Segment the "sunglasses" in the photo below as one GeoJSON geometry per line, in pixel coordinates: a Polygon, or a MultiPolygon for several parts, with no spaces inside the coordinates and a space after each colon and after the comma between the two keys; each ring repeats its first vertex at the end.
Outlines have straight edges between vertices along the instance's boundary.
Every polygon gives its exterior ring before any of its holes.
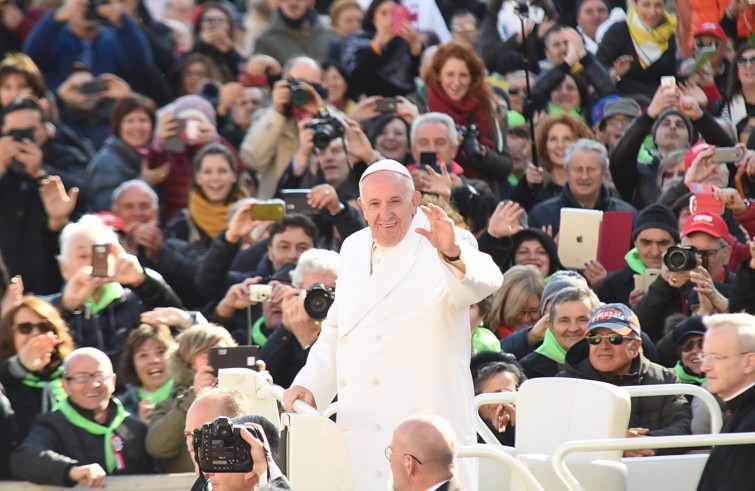
{"type": "Polygon", "coordinates": [[[755,64],[755,56],[747,58],[741,57],[740,57],[736,59],[736,63],[739,65],[749,66],[755,64]]]}
{"type": "Polygon", "coordinates": [[[592,345],[598,345],[602,342],[603,338],[607,338],[610,344],[616,345],[620,345],[626,340],[633,339],[629,336],[625,336],[615,333],[611,333],[609,334],[595,334],[586,336],[587,342],[592,345]]]}
{"type": "Polygon", "coordinates": [[[510,95],[517,96],[524,91],[522,90],[524,89],[516,88],[509,88],[508,90],[508,94],[510,95]]]}
{"type": "Polygon", "coordinates": [[[42,334],[54,331],[54,326],[50,322],[44,321],[46,322],[35,323],[27,322],[19,323],[15,325],[15,329],[20,333],[26,335],[30,334],[35,329],[42,334]]]}
{"type": "Polygon", "coordinates": [[[693,339],[688,340],[681,348],[682,352],[686,353],[692,351],[696,347],[701,350],[702,350],[703,346],[703,338],[700,338],[695,340],[693,339]]]}

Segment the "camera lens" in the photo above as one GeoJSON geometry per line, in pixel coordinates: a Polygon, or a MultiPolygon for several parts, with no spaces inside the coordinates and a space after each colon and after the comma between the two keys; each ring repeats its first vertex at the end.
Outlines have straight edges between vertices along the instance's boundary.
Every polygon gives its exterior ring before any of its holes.
{"type": "Polygon", "coordinates": [[[669,268],[672,269],[681,270],[685,266],[686,262],[686,254],[682,251],[673,251],[668,257],[669,268]]]}
{"type": "Polygon", "coordinates": [[[297,86],[292,88],[291,101],[294,105],[298,106],[302,106],[308,102],[310,97],[310,93],[305,89],[301,87],[297,86]]]}

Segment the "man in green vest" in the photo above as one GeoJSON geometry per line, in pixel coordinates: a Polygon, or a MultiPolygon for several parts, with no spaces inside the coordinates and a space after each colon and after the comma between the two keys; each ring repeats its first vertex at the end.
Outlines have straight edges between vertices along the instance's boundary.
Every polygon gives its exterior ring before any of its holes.
{"type": "Polygon", "coordinates": [[[68,397],[60,402],[56,411],[39,415],[28,436],[11,456],[11,470],[15,479],[30,481],[39,484],[62,486],[73,486],[77,484],[92,488],[104,487],[107,474],[142,474],[152,472],[152,461],[144,449],[146,426],[136,417],[125,411],[120,402],[113,396],[116,378],[110,359],[102,351],[88,347],[75,350],[64,362],[63,387],[68,397]]]}

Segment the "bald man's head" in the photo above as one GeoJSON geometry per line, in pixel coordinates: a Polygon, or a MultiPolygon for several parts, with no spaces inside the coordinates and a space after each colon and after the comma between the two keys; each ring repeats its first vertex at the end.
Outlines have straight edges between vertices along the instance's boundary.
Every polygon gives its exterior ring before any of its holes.
{"type": "Polygon", "coordinates": [[[409,418],[400,423],[394,431],[391,446],[391,466],[395,491],[403,491],[407,489],[423,489],[452,478],[455,473],[456,447],[456,439],[452,426],[445,420],[437,416],[429,415],[417,415],[409,418]]]}

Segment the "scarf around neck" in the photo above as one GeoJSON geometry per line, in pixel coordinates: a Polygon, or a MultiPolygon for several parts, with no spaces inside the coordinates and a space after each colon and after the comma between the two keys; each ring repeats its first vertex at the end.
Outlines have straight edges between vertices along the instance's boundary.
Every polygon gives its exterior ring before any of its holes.
{"type": "Polygon", "coordinates": [[[228,212],[231,208],[231,204],[218,205],[212,204],[199,193],[195,190],[191,190],[188,199],[188,208],[191,216],[198,226],[212,238],[214,239],[220,231],[226,228],[228,220],[228,212]]]}
{"type": "Polygon", "coordinates": [[[707,381],[707,377],[702,377],[689,372],[682,364],[679,360],[675,366],[674,365],[674,370],[677,375],[682,383],[697,385],[701,385],[707,381]]]}
{"type": "MultiPolygon", "coordinates": [[[[95,436],[103,436],[106,464],[106,470],[109,475],[117,468],[122,469],[125,465],[122,460],[117,460],[114,449],[115,439],[115,431],[125,420],[126,414],[121,402],[115,398],[111,398],[110,402],[116,406],[116,412],[115,416],[109,425],[105,426],[89,419],[82,415],[72,406],[67,397],[59,403],[58,408],[69,423],[95,436]]],[[[117,448],[119,455],[123,448],[117,448]]]]}
{"type": "Polygon", "coordinates": [[[438,112],[442,112],[450,115],[456,124],[468,126],[472,123],[476,124],[478,128],[480,136],[480,142],[486,145],[490,148],[496,148],[492,140],[490,134],[487,115],[489,111],[484,109],[479,98],[471,94],[467,94],[462,101],[453,101],[442,88],[439,83],[433,83],[428,86],[427,101],[428,107],[431,111],[438,112]]]}
{"type": "Polygon", "coordinates": [[[165,400],[169,397],[172,392],[174,384],[174,379],[170,378],[168,381],[158,388],[153,392],[148,392],[138,387],[138,396],[140,401],[149,398],[151,404],[156,404],[165,400]]]}
{"type": "Polygon", "coordinates": [[[66,398],[66,394],[62,386],[62,381],[63,367],[61,365],[50,373],[48,377],[44,379],[33,373],[28,373],[22,380],[23,385],[31,388],[42,389],[42,413],[56,409],[60,401],[66,398]]]}
{"type": "Polygon", "coordinates": [[[560,364],[564,364],[565,360],[566,350],[559,345],[555,337],[550,329],[546,329],[543,343],[534,351],[560,364]]]}
{"type": "Polygon", "coordinates": [[[669,39],[675,35],[677,21],[676,17],[664,11],[664,17],[655,28],[650,28],[644,25],[640,19],[635,8],[631,7],[628,12],[626,22],[633,45],[638,56],[638,60],[642,68],[644,69],[656,62],[668,48],[669,39]]]}

